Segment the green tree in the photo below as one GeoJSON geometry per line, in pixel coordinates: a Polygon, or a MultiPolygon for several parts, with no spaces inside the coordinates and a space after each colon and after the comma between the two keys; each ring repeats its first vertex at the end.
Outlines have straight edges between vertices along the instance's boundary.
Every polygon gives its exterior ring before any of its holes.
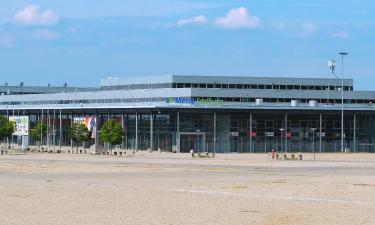
{"type": "Polygon", "coordinates": [[[46,124],[41,123],[43,122],[38,122],[30,131],[31,138],[38,143],[38,146],[42,145],[41,144],[41,138],[45,136],[47,133],[47,128],[46,124]]]}
{"type": "Polygon", "coordinates": [[[111,119],[104,123],[100,130],[100,139],[103,143],[104,142],[108,143],[108,148],[109,148],[114,145],[118,145],[122,143],[123,137],[123,129],[122,125],[115,120],[113,119],[111,119]]]}
{"type": "Polygon", "coordinates": [[[15,129],[15,123],[13,122],[8,121],[5,116],[0,116],[0,141],[5,141],[3,140],[9,137],[14,133],[15,129]]]}
{"type": "Polygon", "coordinates": [[[70,136],[72,140],[76,143],[77,151],[78,149],[79,144],[89,140],[90,138],[90,133],[85,125],[81,123],[73,123],[73,124],[70,129],[70,136]]]}

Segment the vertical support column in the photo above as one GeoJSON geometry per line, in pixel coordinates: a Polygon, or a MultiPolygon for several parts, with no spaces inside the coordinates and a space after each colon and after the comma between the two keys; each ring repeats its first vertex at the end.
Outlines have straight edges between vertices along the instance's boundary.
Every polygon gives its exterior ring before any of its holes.
{"type": "Polygon", "coordinates": [[[40,142],[41,147],[43,144],[43,115],[44,111],[43,113],[43,107],[41,112],[40,119],[41,127],[40,142]]]}
{"type": "MultiPolygon", "coordinates": [[[[121,116],[122,128],[122,133],[125,138],[125,121],[124,117],[125,117],[124,113],[122,112],[121,116]]],[[[125,143],[125,141],[123,137],[122,145],[122,149],[124,149],[125,143]]]]}
{"type": "MultiPolygon", "coordinates": [[[[7,115],[7,121],[9,121],[9,113],[8,106],[6,111],[7,115]]],[[[8,148],[10,144],[9,141],[9,137],[7,137],[7,148],[8,148]]]]}
{"type": "Polygon", "coordinates": [[[216,129],[217,125],[217,121],[216,112],[214,112],[214,152],[216,155],[217,147],[217,141],[216,136],[217,136],[216,132],[217,128],[216,129]]]}
{"type": "Polygon", "coordinates": [[[154,123],[153,114],[151,110],[150,119],[150,150],[152,151],[154,150],[153,135],[154,137],[153,132],[153,121],[154,123]]]}
{"type": "Polygon", "coordinates": [[[99,116],[97,111],[95,112],[96,122],[96,127],[94,133],[95,131],[95,151],[97,151],[99,146],[99,131],[98,133],[100,121],[99,116]]]}
{"type": "Polygon", "coordinates": [[[285,137],[284,141],[285,145],[284,150],[286,154],[287,152],[287,148],[288,144],[287,146],[288,142],[287,144],[288,140],[288,136],[287,138],[288,130],[287,122],[288,120],[288,115],[289,114],[285,113],[284,123],[286,124],[284,124],[285,130],[285,134],[283,135],[285,135],[284,139],[285,137]]]}
{"type": "Polygon", "coordinates": [[[56,115],[56,111],[54,107],[53,112],[52,127],[52,140],[53,138],[52,143],[52,144],[55,149],[56,139],[55,125],[56,115]]]}
{"type": "Polygon", "coordinates": [[[47,145],[49,148],[50,144],[50,112],[48,107],[47,112],[47,145]]]}
{"type": "MultiPolygon", "coordinates": [[[[74,121],[73,115],[74,117],[73,112],[71,112],[71,128],[73,125],[73,119],[74,121]]],[[[70,141],[71,139],[71,147],[73,150],[73,140],[71,137],[70,141]]]]}
{"type": "Polygon", "coordinates": [[[136,120],[135,135],[135,150],[138,150],[138,112],[136,112],[136,120]]]}
{"type": "Polygon", "coordinates": [[[252,153],[253,144],[252,135],[252,129],[253,131],[252,122],[253,118],[252,118],[253,116],[251,112],[250,111],[250,116],[249,120],[250,124],[249,123],[250,136],[249,134],[250,138],[249,143],[250,143],[250,147],[249,152],[252,153]]]}
{"type": "Polygon", "coordinates": [[[61,150],[62,147],[62,141],[63,137],[62,128],[62,111],[60,108],[59,115],[59,146],[61,150]]]}
{"type": "Polygon", "coordinates": [[[322,113],[320,113],[319,124],[319,151],[321,154],[322,150],[322,113]]]}
{"type": "Polygon", "coordinates": [[[176,152],[179,153],[180,153],[180,112],[177,112],[177,125],[176,140],[176,152]]]}
{"type": "Polygon", "coordinates": [[[357,117],[356,119],[356,114],[354,111],[354,119],[353,123],[354,127],[353,132],[353,151],[356,152],[356,125],[357,121],[356,123],[357,117]]]}

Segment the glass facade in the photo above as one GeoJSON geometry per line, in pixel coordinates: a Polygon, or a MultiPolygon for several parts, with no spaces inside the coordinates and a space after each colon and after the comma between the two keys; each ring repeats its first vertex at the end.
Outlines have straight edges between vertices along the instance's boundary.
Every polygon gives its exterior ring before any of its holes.
{"type": "MultiPolygon", "coordinates": [[[[124,149],[153,150],[173,151],[186,153],[192,150],[199,152],[238,153],[269,152],[273,149],[277,151],[298,152],[337,152],[341,151],[341,111],[332,112],[274,111],[219,111],[215,112],[211,110],[170,110],[164,109],[163,111],[143,112],[132,112],[124,110],[116,113],[61,112],[61,122],[59,112],[50,110],[36,113],[24,113],[30,116],[30,125],[31,129],[39,120],[47,125],[47,134],[40,140],[30,140],[30,144],[38,144],[41,140],[43,145],[69,146],[73,145],[69,136],[69,129],[75,117],[92,116],[97,116],[98,127],[110,118],[115,118],[117,122],[124,125],[124,137],[123,144],[119,146],[124,149]]],[[[375,116],[364,112],[345,112],[344,129],[344,148],[351,151],[362,152],[375,152],[375,116]]],[[[97,140],[93,139],[84,145],[90,147],[96,143],[104,148],[104,144],[97,140]]],[[[11,141],[16,144],[18,140],[15,136],[11,141]]]]}

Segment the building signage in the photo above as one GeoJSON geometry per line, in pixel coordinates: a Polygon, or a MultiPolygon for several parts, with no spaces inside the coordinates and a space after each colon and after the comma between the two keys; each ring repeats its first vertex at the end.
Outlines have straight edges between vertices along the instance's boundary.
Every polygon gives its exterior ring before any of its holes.
{"type": "Polygon", "coordinates": [[[84,124],[87,128],[90,133],[91,131],[91,138],[96,138],[97,120],[97,118],[96,117],[88,116],[86,117],[75,117],[74,119],[74,123],[80,123],[84,124]]]}
{"type": "Polygon", "coordinates": [[[230,132],[230,136],[234,137],[238,137],[239,136],[239,132],[230,132]]]}
{"type": "Polygon", "coordinates": [[[265,132],[265,136],[268,137],[274,137],[274,132],[265,132]]]}
{"type": "Polygon", "coordinates": [[[10,116],[9,119],[10,122],[14,122],[15,126],[15,130],[13,134],[13,135],[18,136],[28,136],[29,134],[29,117],[27,116],[10,116]]]}
{"type": "Polygon", "coordinates": [[[199,98],[181,97],[169,97],[171,98],[166,98],[166,103],[169,104],[182,104],[201,105],[211,105],[209,104],[216,105],[220,105],[224,104],[224,100],[220,99],[210,98],[199,98]]]}
{"type": "Polygon", "coordinates": [[[255,138],[257,136],[257,132],[255,131],[250,132],[250,130],[247,134],[247,136],[255,138]]]}

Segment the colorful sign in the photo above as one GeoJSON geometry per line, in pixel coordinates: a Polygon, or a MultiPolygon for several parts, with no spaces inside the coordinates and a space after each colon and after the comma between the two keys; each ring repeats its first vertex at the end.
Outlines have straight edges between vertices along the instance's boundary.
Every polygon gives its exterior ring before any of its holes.
{"type": "Polygon", "coordinates": [[[247,136],[254,138],[258,137],[257,136],[257,132],[255,131],[250,132],[250,130],[247,134],[247,136]]]}
{"type": "Polygon", "coordinates": [[[224,104],[224,100],[220,99],[210,98],[200,98],[182,97],[169,97],[171,98],[166,98],[166,103],[171,104],[182,104],[201,105],[211,105],[209,104],[216,105],[220,105],[224,104]]]}
{"type": "Polygon", "coordinates": [[[92,133],[91,138],[96,138],[97,120],[97,118],[96,117],[88,116],[86,117],[75,117],[74,119],[74,123],[81,123],[85,125],[87,127],[88,131],[92,133]]]}
{"type": "Polygon", "coordinates": [[[12,134],[15,136],[28,136],[29,134],[29,117],[27,116],[10,116],[9,119],[10,122],[14,122],[16,127],[15,128],[15,132],[12,134]]]}

